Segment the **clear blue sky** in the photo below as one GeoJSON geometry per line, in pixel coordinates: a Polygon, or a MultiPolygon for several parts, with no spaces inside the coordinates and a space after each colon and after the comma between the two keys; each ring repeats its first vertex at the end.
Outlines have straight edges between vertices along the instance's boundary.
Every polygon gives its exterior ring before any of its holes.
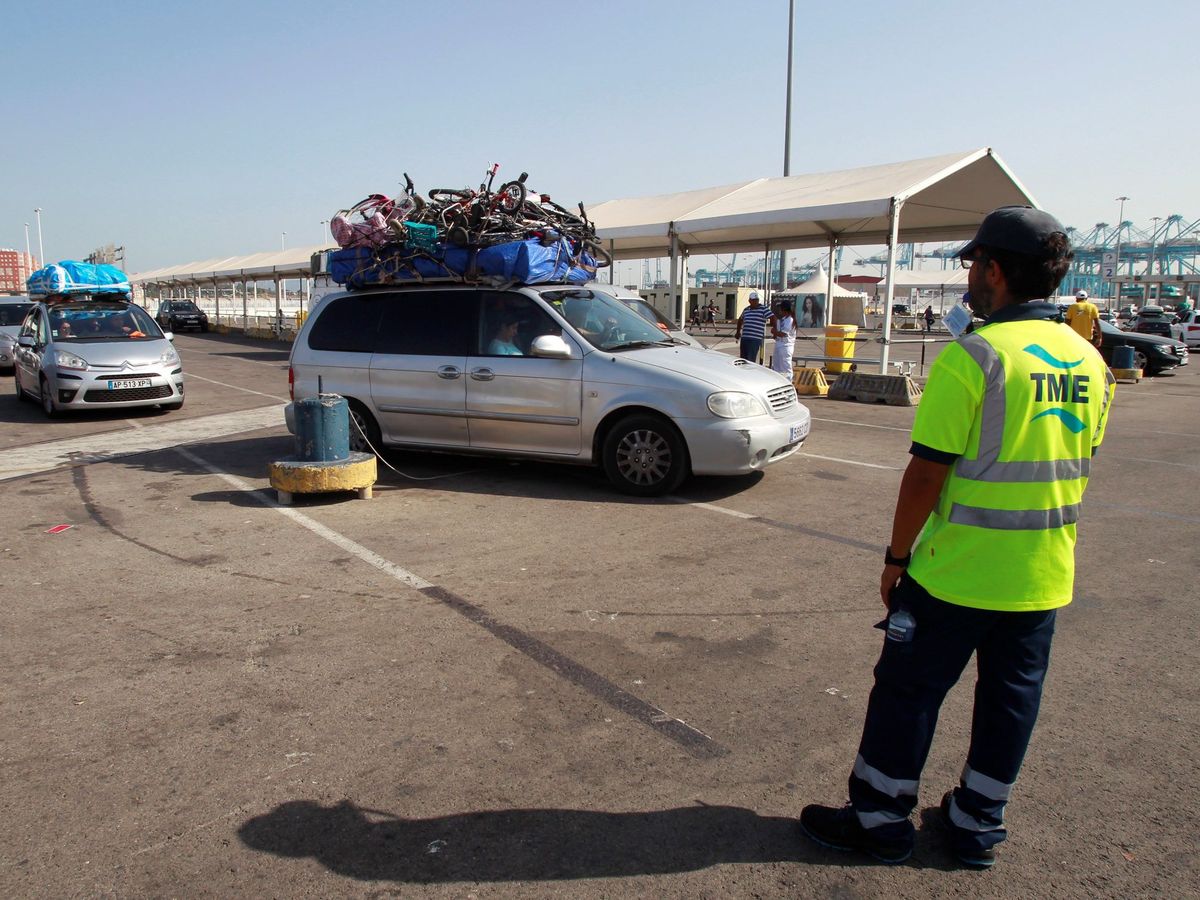
{"type": "MultiPolygon", "coordinates": [[[[44,0],[6,5],[3,61],[9,127],[0,149],[0,246],[24,248],[24,224],[40,205],[47,257],[75,259],[108,242],[126,245],[131,271],[262,250],[318,243],[321,220],[372,192],[394,193],[405,170],[424,188],[477,183],[487,162],[500,161],[502,176],[530,172],[530,184],[568,203],[680,190],[782,173],[787,0],[609,0],[603,3],[460,2],[158,2],[44,0]]],[[[1142,226],[1154,215],[1200,218],[1196,68],[1200,2],[1175,0],[1139,6],[1115,2],[898,3],[879,0],[835,4],[798,1],[791,172],[820,172],[992,146],[1045,207],[1078,229],[1117,219],[1117,195],[1129,195],[1125,216],[1142,226]]]]}

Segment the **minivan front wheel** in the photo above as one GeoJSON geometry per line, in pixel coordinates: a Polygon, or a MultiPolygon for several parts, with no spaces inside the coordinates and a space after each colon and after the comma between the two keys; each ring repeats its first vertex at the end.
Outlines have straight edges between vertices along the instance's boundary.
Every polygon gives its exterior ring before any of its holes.
{"type": "Polygon", "coordinates": [[[651,415],[632,415],[621,420],[610,430],[603,444],[602,455],[605,472],[610,481],[621,491],[636,496],[655,496],[668,493],[678,487],[687,475],[690,467],[684,442],[677,429],[662,417],[651,415]]]}
{"type": "Polygon", "coordinates": [[[380,429],[371,413],[359,402],[355,400],[349,400],[349,407],[350,424],[349,445],[352,452],[374,453],[376,449],[381,447],[382,440],[380,429]]]}

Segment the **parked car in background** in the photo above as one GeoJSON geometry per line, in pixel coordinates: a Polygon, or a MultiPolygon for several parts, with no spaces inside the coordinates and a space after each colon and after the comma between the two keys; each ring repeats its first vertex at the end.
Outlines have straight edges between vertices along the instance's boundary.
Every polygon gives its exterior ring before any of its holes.
{"type": "Polygon", "coordinates": [[[164,410],[181,408],[184,401],[182,365],[168,333],[164,334],[146,310],[123,299],[107,299],[85,295],[71,300],[45,300],[34,302],[23,320],[17,341],[14,383],[18,400],[37,399],[49,418],[67,410],[106,409],[156,406],[164,410]]]}
{"type": "Polygon", "coordinates": [[[32,305],[29,297],[24,295],[0,297],[0,370],[13,370],[15,348],[21,324],[32,305]]]}
{"type": "Polygon", "coordinates": [[[1128,346],[1133,349],[1134,367],[1142,370],[1145,375],[1153,376],[1189,362],[1189,352],[1186,344],[1172,338],[1121,330],[1110,323],[1101,321],[1099,325],[1101,330],[1102,342],[1100,349],[1103,358],[1111,367],[1114,347],[1128,346]]]}
{"type": "Polygon", "coordinates": [[[1147,334],[1155,334],[1167,337],[1172,337],[1171,327],[1175,315],[1166,313],[1162,307],[1153,305],[1147,305],[1142,308],[1133,322],[1131,330],[1138,333],[1147,334]]]}
{"type": "Polygon", "coordinates": [[[1171,327],[1171,336],[1186,343],[1189,348],[1200,347],[1200,314],[1195,310],[1188,310],[1177,317],[1176,321],[1171,327]]]}
{"type": "Polygon", "coordinates": [[[1101,320],[1112,323],[1116,321],[1116,315],[1112,310],[1099,310],[1099,316],[1101,320]]]}
{"type": "Polygon", "coordinates": [[[208,315],[201,310],[191,300],[168,300],[161,303],[155,319],[163,330],[172,332],[190,329],[194,329],[201,332],[208,332],[208,315]]]}
{"type": "Polygon", "coordinates": [[[1120,308],[1117,314],[1117,319],[1123,321],[1132,320],[1136,315],[1138,311],[1138,306],[1135,304],[1130,304],[1120,308]]]}

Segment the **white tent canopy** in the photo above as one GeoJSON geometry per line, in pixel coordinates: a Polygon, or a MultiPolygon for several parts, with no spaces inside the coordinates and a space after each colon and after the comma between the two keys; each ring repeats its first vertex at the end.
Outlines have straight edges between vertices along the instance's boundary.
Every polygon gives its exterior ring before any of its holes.
{"type": "Polygon", "coordinates": [[[131,282],[144,284],[234,282],[307,277],[311,276],[311,255],[325,248],[324,244],[278,251],[269,251],[240,256],[207,259],[138,273],[131,277],[131,282]]]}
{"type": "Polygon", "coordinates": [[[768,178],[683,193],[607,201],[587,210],[599,233],[617,258],[638,258],[668,255],[673,234],[680,249],[692,253],[721,253],[825,246],[834,235],[841,244],[888,244],[894,203],[904,206],[898,237],[899,242],[943,241],[970,238],[985,214],[1000,205],[1037,203],[989,147],[974,151],[836,172],[768,178]]]}
{"type": "MultiPolygon", "coordinates": [[[[776,297],[784,296],[823,295],[828,294],[831,279],[824,266],[819,266],[818,271],[801,284],[776,293],[776,297]]],[[[836,297],[857,298],[864,298],[865,294],[849,290],[841,285],[834,283],[832,296],[836,297]]]]}
{"type": "MultiPolygon", "coordinates": [[[[917,289],[934,290],[942,288],[966,290],[969,271],[957,266],[953,269],[937,270],[896,270],[891,281],[896,289],[917,289]]],[[[888,281],[884,280],[875,285],[876,292],[886,289],[888,281]]]]}

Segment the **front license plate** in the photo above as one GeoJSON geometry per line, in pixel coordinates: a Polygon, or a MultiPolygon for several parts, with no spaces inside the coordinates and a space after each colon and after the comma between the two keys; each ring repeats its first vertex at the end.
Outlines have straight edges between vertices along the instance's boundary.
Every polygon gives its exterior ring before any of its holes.
{"type": "Polygon", "coordinates": [[[148,388],[152,386],[152,379],[144,378],[142,379],[133,379],[111,380],[107,381],[107,390],[120,390],[129,389],[148,388]]]}
{"type": "Polygon", "coordinates": [[[789,443],[793,443],[801,439],[805,433],[804,427],[798,425],[790,427],[789,438],[789,443]]]}

